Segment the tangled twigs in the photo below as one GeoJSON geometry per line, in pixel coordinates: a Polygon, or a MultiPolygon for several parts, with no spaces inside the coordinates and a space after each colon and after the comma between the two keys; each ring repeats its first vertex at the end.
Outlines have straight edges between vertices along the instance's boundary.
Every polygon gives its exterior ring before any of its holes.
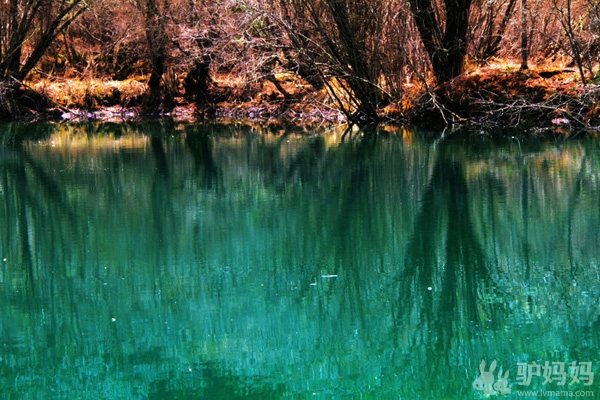
{"type": "Polygon", "coordinates": [[[12,116],[14,113],[14,101],[13,96],[15,89],[14,85],[8,82],[4,81],[0,81],[0,116],[12,116]]]}
{"type": "Polygon", "coordinates": [[[600,97],[597,88],[595,93],[588,93],[579,97],[557,96],[544,101],[533,102],[523,97],[517,98],[510,102],[494,101],[481,98],[472,98],[471,103],[474,111],[473,122],[484,125],[500,125],[507,126],[530,125],[534,124],[544,126],[553,125],[557,126],[568,125],[579,128],[589,127],[596,123],[600,114],[600,108],[597,104],[600,97]]]}
{"type": "Polygon", "coordinates": [[[563,129],[589,129],[600,124],[600,89],[595,86],[581,86],[569,74],[562,71],[549,75],[542,71],[526,73],[502,73],[494,72],[466,75],[436,90],[439,101],[444,108],[467,120],[468,124],[505,127],[524,126],[544,128],[553,127],[563,129]]]}

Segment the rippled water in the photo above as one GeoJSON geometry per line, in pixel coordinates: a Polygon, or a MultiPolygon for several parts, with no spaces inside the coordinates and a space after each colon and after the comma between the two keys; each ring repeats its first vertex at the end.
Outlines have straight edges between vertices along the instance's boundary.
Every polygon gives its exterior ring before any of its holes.
{"type": "Polygon", "coordinates": [[[12,125],[0,127],[0,376],[1,399],[134,399],[228,399],[243,398],[266,399],[479,399],[491,394],[501,398],[562,398],[570,391],[598,398],[600,390],[593,377],[600,363],[600,142],[595,140],[547,141],[495,139],[488,135],[437,138],[403,129],[365,137],[336,130],[313,132],[260,127],[151,124],[12,125]]]}

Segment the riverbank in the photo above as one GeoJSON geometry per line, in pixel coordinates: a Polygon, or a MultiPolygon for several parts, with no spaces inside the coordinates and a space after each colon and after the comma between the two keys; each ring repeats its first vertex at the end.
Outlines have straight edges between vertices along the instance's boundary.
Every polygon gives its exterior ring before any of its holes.
{"type": "MultiPolygon", "coordinates": [[[[145,76],[119,81],[93,79],[39,78],[20,86],[11,99],[4,98],[4,108],[10,110],[8,117],[27,120],[51,119],[56,120],[81,120],[124,121],[158,117],[190,122],[205,120],[231,120],[268,123],[282,123],[304,125],[345,123],[345,115],[338,111],[325,90],[316,91],[292,74],[282,74],[273,80],[249,84],[224,76],[213,78],[207,95],[202,98],[187,96],[175,83],[164,89],[165,97],[158,105],[156,101],[148,102],[145,76]]],[[[600,90],[596,84],[582,85],[574,68],[548,68],[523,71],[506,65],[473,69],[439,87],[430,88],[425,85],[413,85],[402,98],[382,109],[380,115],[382,122],[399,124],[496,127],[534,127],[538,129],[551,129],[564,134],[582,130],[596,135],[600,130],[600,90]]]]}
{"type": "Polygon", "coordinates": [[[585,130],[595,134],[600,130],[600,87],[594,82],[583,85],[577,72],[570,68],[549,68],[525,70],[504,70],[496,68],[486,68],[461,75],[449,83],[435,89],[435,93],[440,102],[443,113],[447,119],[473,125],[487,126],[552,128],[566,134],[575,131],[585,130]]]}

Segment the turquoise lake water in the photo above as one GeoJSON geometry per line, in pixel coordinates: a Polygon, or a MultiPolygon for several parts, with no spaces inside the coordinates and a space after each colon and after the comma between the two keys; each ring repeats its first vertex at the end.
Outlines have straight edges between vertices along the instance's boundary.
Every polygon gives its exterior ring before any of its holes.
{"type": "Polygon", "coordinates": [[[542,140],[481,134],[445,135],[390,128],[372,136],[335,129],[314,131],[228,125],[86,123],[14,125],[0,127],[0,399],[444,399],[600,397],[600,312],[600,141],[591,138],[542,140]]]}

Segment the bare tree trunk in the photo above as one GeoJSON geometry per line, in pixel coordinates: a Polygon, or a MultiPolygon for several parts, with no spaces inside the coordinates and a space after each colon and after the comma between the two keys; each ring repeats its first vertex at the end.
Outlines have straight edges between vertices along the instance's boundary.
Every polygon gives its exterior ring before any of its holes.
{"type": "Polygon", "coordinates": [[[19,10],[18,0],[11,0],[9,12],[10,16],[10,30],[9,49],[6,58],[6,72],[9,74],[19,70],[19,66],[22,50],[22,43],[25,39],[21,33],[23,29],[21,27],[18,20],[19,10]]]}
{"type": "Polygon", "coordinates": [[[528,56],[529,52],[528,35],[527,10],[526,4],[526,0],[521,0],[521,63],[520,70],[528,70],[528,56]]]}
{"type": "Polygon", "coordinates": [[[518,0],[509,0],[503,15],[503,17],[499,25],[495,25],[496,13],[500,12],[501,6],[497,8],[494,8],[494,2],[490,2],[487,11],[488,14],[485,23],[484,21],[485,27],[482,33],[482,39],[476,50],[477,57],[481,60],[487,60],[496,55],[500,49],[500,45],[508,26],[518,0]]]}
{"type": "Polygon", "coordinates": [[[410,7],[412,12],[424,46],[431,60],[433,71],[439,83],[445,82],[461,74],[464,69],[464,60],[467,49],[467,37],[471,0],[445,0],[445,21],[440,21],[440,13],[434,0],[409,0],[410,7]]]}
{"type": "MultiPolygon", "coordinates": [[[[587,85],[587,81],[585,73],[584,58],[581,45],[573,26],[572,9],[572,0],[567,0],[566,7],[559,7],[556,0],[554,0],[554,5],[560,16],[560,22],[568,39],[570,47],[567,51],[571,53],[573,60],[579,71],[583,85],[587,85]]],[[[591,65],[589,69],[591,70],[591,65]]]]}
{"type": "Polygon", "coordinates": [[[0,23],[3,29],[0,33],[0,79],[5,80],[11,77],[17,80],[23,80],[36,65],[51,45],[54,40],[60,33],[65,31],[72,22],[86,10],[82,0],[45,2],[41,0],[10,0],[7,15],[0,14],[0,23]],[[23,47],[27,42],[29,50],[25,56],[23,47]]]}
{"type": "Polygon", "coordinates": [[[60,33],[65,31],[72,22],[87,9],[84,7],[79,7],[79,4],[83,1],[79,0],[68,3],[62,2],[56,16],[48,26],[44,32],[40,37],[36,45],[16,77],[20,80],[24,79],[27,74],[35,67],[51,45],[54,40],[60,33]]]}
{"type": "Polygon", "coordinates": [[[282,28],[286,31],[297,54],[298,71],[317,87],[327,87],[332,98],[350,122],[358,124],[367,124],[378,120],[378,110],[389,103],[391,97],[381,86],[383,48],[377,44],[383,42],[382,31],[385,2],[380,1],[358,0],[348,1],[344,0],[306,1],[282,0],[279,4],[284,15],[279,20],[282,28]],[[336,78],[335,86],[329,78],[336,78]]]}
{"type": "Polygon", "coordinates": [[[145,0],[144,9],[144,18],[146,37],[150,52],[151,60],[151,73],[148,84],[149,90],[149,97],[148,104],[152,106],[160,104],[162,96],[161,83],[165,68],[166,56],[166,46],[168,38],[162,24],[159,9],[156,0],[145,0]]]}

